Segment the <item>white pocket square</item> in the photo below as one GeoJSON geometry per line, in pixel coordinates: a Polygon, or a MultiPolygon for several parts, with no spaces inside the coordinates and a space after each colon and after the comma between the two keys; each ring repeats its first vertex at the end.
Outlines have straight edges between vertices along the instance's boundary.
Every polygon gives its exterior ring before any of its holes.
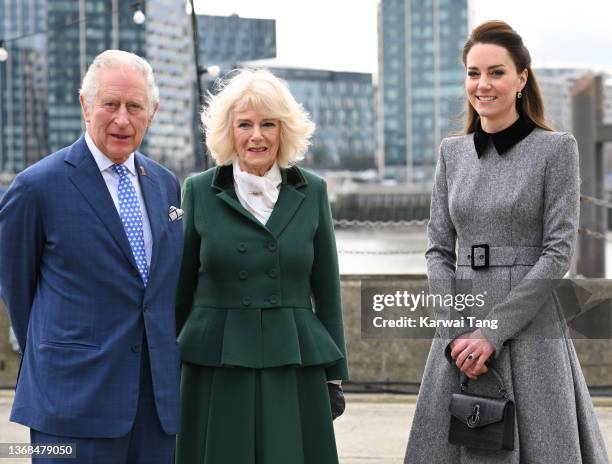
{"type": "Polygon", "coordinates": [[[169,219],[171,222],[179,220],[181,220],[183,216],[183,210],[175,207],[176,206],[170,206],[169,211],[169,219]]]}

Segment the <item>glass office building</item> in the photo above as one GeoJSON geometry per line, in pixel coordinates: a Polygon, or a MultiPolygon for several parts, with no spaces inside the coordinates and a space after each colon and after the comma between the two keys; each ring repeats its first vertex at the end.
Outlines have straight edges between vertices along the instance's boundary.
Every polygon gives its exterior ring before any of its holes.
{"type": "Polygon", "coordinates": [[[468,0],[381,0],[379,7],[379,75],[378,104],[380,123],[378,134],[378,164],[382,175],[411,183],[428,182],[432,181],[439,143],[442,138],[460,129],[464,102],[464,70],[461,61],[462,47],[468,35],[468,0]]]}
{"type": "MultiPolygon", "coordinates": [[[[220,67],[221,75],[226,74],[236,67],[239,61],[267,59],[276,57],[276,24],[275,19],[244,18],[234,14],[230,16],[198,15],[198,34],[200,57],[200,64],[205,68],[215,65],[220,67]]],[[[202,139],[202,128],[198,110],[194,115],[193,122],[195,156],[203,159],[204,153],[202,139]]],[[[203,92],[213,91],[215,79],[204,73],[202,77],[203,92]]],[[[198,101],[196,90],[194,87],[194,101],[198,101]]]]}
{"type": "Polygon", "coordinates": [[[276,23],[274,19],[245,18],[235,15],[227,16],[198,15],[198,30],[200,53],[200,61],[204,66],[217,65],[225,72],[230,71],[235,64],[240,61],[276,58],[276,23]]]}
{"type": "Polygon", "coordinates": [[[81,0],[79,1],[47,1],[47,18],[49,31],[47,35],[48,57],[48,75],[49,151],[53,152],[71,144],[79,137],[84,130],[78,92],[84,74],[96,55],[109,48],[117,48],[143,55],[145,27],[133,24],[130,3],[126,2],[121,8],[112,0],[81,0]]]}
{"type": "Polygon", "coordinates": [[[15,174],[38,159],[47,151],[46,100],[46,45],[44,37],[36,35],[22,38],[18,40],[10,40],[45,29],[45,0],[0,0],[0,38],[7,41],[5,46],[9,53],[7,61],[0,62],[0,183],[7,184],[15,174]]]}
{"type": "Polygon", "coordinates": [[[78,0],[80,1],[48,2],[48,16],[49,28],[53,31],[48,34],[49,60],[49,147],[51,152],[72,143],[84,130],[78,98],[78,91],[83,76],[95,56],[106,49],[119,49],[129,51],[145,58],[152,66],[160,92],[160,107],[140,149],[149,156],[180,174],[189,171],[193,162],[192,150],[193,136],[190,123],[193,104],[191,90],[194,81],[193,54],[188,18],[181,2],[170,0],[149,0],[139,4],[147,19],[141,26],[133,22],[133,2],[122,2],[118,0],[78,0]],[[67,27],[58,27],[67,21],[71,24],[67,27]],[[86,19],[74,24],[73,20],[86,19]]]}
{"type": "Polygon", "coordinates": [[[185,13],[184,2],[173,0],[148,0],[147,7],[146,35],[143,54],[152,66],[160,93],[160,106],[146,137],[148,144],[146,154],[164,165],[182,177],[193,170],[195,159],[193,151],[194,135],[192,124],[192,116],[197,106],[192,90],[195,82],[195,71],[193,45],[190,20],[185,13]]]}
{"type": "Polygon", "coordinates": [[[8,39],[28,33],[40,32],[30,37],[11,41],[8,61],[0,64],[0,90],[2,97],[0,170],[7,175],[18,172],[44,155],[73,143],[84,131],[78,92],[84,74],[95,56],[106,49],[120,49],[132,52],[147,59],[153,68],[160,91],[161,106],[140,149],[150,157],[160,161],[178,173],[188,172],[193,164],[193,131],[192,127],[193,101],[192,89],[195,76],[190,26],[184,3],[173,0],[152,0],[137,2],[146,16],[145,24],[138,25],[133,22],[134,2],[115,0],[0,0],[0,11],[5,14],[0,23],[0,38],[8,39]],[[24,49],[28,43],[38,45],[28,47],[28,53],[15,53],[14,49],[24,49]],[[27,121],[20,125],[16,123],[18,113],[27,121]],[[26,151],[24,139],[28,140],[28,145],[31,155],[26,151]],[[37,138],[24,136],[37,132],[37,138]],[[36,127],[22,127],[26,123],[36,127]],[[42,59],[36,59],[37,52],[42,59]],[[36,92],[25,90],[35,88],[36,92]]]}

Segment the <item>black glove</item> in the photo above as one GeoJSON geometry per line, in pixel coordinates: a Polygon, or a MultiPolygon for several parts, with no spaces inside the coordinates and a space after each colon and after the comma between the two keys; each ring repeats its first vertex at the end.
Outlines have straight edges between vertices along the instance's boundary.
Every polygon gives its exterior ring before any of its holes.
{"type": "Polygon", "coordinates": [[[341,386],[337,384],[331,383],[327,383],[330,400],[331,410],[333,420],[342,415],[345,409],[345,400],[343,391],[341,386]]]}

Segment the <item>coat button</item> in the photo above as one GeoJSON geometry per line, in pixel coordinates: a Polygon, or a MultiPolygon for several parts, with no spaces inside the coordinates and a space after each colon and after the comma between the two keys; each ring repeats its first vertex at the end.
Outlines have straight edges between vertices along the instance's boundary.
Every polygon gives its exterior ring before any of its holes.
{"type": "Polygon", "coordinates": [[[273,279],[274,279],[278,276],[277,271],[276,269],[270,269],[268,272],[268,276],[273,279]]]}
{"type": "Polygon", "coordinates": [[[271,252],[275,252],[277,249],[277,245],[274,243],[270,243],[268,246],[269,251],[271,252]]]}
{"type": "Polygon", "coordinates": [[[140,349],[139,345],[132,345],[131,347],[131,351],[134,353],[139,353],[140,349]]]}
{"type": "Polygon", "coordinates": [[[246,280],[248,277],[248,271],[244,270],[240,270],[239,273],[239,279],[242,280],[246,280]]]}
{"type": "Polygon", "coordinates": [[[269,300],[270,304],[272,304],[274,305],[278,303],[278,299],[277,295],[271,295],[268,300],[269,300]]]}
{"type": "Polygon", "coordinates": [[[251,302],[251,298],[247,296],[246,296],[242,298],[242,302],[243,306],[250,306],[251,302]]]}
{"type": "Polygon", "coordinates": [[[237,249],[240,253],[245,253],[247,250],[247,245],[244,243],[242,242],[238,244],[237,249]]]}

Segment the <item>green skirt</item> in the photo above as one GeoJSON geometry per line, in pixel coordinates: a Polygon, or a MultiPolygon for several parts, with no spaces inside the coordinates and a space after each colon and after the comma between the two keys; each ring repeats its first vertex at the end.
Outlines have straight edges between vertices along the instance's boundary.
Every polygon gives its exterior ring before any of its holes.
{"type": "Polygon", "coordinates": [[[236,367],[212,367],[183,363],[181,383],[181,430],[177,438],[177,464],[338,464],[338,460],[324,366],[297,367],[289,366],[259,369],[236,367]]]}

